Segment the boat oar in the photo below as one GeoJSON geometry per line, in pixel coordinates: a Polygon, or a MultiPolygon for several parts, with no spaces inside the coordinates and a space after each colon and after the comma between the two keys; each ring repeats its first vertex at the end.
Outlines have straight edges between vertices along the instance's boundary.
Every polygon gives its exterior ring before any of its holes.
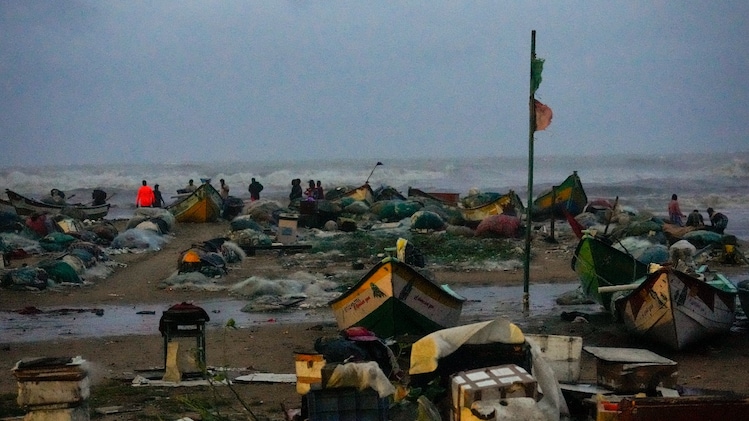
{"type": "Polygon", "coordinates": [[[640,284],[625,284],[621,285],[603,286],[598,288],[598,293],[609,293],[621,291],[628,291],[636,289],[640,284]]]}
{"type": "Polygon", "coordinates": [[[365,182],[365,184],[368,184],[368,181],[376,168],[379,166],[383,165],[381,161],[380,163],[379,160],[375,165],[367,178],[365,182]]]}

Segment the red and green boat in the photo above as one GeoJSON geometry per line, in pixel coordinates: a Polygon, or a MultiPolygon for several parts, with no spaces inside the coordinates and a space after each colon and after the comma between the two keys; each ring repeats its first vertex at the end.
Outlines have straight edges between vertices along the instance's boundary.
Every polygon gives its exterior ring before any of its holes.
{"type": "Polygon", "coordinates": [[[454,292],[445,285],[439,285],[426,277],[409,265],[395,258],[387,257],[374,267],[356,284],[337,298],[329,302],[340,330],[355,326],[364,327],[376,333],[379,337],[386,338],[407,335],[423,336],[432,332],[457,325],[465,299],[454,292]]]}

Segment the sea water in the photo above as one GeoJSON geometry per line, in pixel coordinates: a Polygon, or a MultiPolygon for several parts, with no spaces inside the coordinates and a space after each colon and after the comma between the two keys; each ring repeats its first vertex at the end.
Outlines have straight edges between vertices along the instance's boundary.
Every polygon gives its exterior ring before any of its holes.
{"type": "MultiPolygon", "coordinates": [[[[159,184],[166,203],[173,202],[176,190],[184,187],[190,178],[199,184],[201,178],[209,178],[216,187],[222,177],[230,187],[230,195],[249,199],[248,185],[253,177],[265,186],[260,198],[276,199],[284,206],[287,202],[291,179],[300,178],[304,187],[309,179],[320,180],[326,189],[344,185],[357,186],[368,180],[373,189],[383,186],[393,187],[405,195],[409,187],[430,191],[454,192],[465,196],[473,189],[503,193],[513,189],[528,204],[529,160],[527,156],[474,158],[413,159],[407,158],[380,160],[383,165],[376,165],[378,159],[360,160],[309,160],[188,163],[88,165],[67,165],[14,168],[8,167],[0,169],[0,186],[31,197],[42,198],[53,188],[62,189],[72,202],[90,203],[92,189],[101,188],[108,193],[112,207],[108,219],[127,219],[133,214],[135,197],[143,179],[151,185],[159,184]]],[[[698,208],[707,219],[706,209],[710,206],[729,217],[727,232],[749,241],[749,151],[730,154],[615,155],[587,156],[538,156],[533,159],[532,198],[560,183],[575,170],[579,175],[589,199],[603,198],[637,210],[665,216],[672,193],[677,194],[683,214],[698,208]]]]}

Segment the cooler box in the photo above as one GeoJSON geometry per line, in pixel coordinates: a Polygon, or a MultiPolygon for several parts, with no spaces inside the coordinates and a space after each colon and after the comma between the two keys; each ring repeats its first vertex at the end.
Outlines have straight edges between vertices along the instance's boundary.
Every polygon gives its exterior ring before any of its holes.
{"type": "Polygon", "coordinates": [[[12,370],[18,384],[18,394],[17,401],[20,407],[39,407],[64,408],[68,406],[76,406],[88,399],[90,395],[90,382],[84,360],[79,357],[71,358],[47,358],[43,357],[26,359],[19,361],[12,370]]]}
{"type": "Polygon", "coordinates": [[[355,388],[330,388],[318,390],[312,390],[305,395],[309,421],[388,421],[389,398],[380,398],[375,390],[368,388],[360,391],[355,388]]]}
{"type": "Polygon", "coordinates": [[[537,399],[537,383],[534,377],[523,368],[514,364],[503,365],[455,373],[451,378],[450,384],[452,401],[451,408],[451,420],[460,421],[462,408],[470,408],[475,401],[486,400],[499,400],[508,398],[525,397],[537,399]]]}
{"type": "Polygon", "coordinates": [[[294,215],[284,214],[280,214],[279,218],[277,236],[277,241],[285,245],[294,244],[297,240],[297,233],[298,217],[294,215]]]}
{"type": "Polygon", "coordinates": [[[655,390],[656,387],[674,388],[677,384],[678,378],[678,366],[676,362],[644,349],[627,348],[593,347],[589,346],[582,348],[596,358],[597,384],[617,393],[632,394],[655,390]]]}
{"type": "Polygon", "coordinates": [[[580,376],[580,366],[583,341],[581,337],[556,335],[530,334],[524,334],[525,338],[532,348],[538,350],[544,359],[551,367],[556,377],[557,381],[564,383],[578,383],[580,376]]]}

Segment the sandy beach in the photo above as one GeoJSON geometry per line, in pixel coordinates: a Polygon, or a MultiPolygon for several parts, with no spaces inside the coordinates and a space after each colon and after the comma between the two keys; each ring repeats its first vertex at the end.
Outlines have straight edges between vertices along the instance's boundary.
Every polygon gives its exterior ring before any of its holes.
{"type": "MultiPolygon", "coordinates": [[[[134,388],[129,384],[138,371],[163,367],[163,341],[158,331],[158,315],[155,315],[152,334],[73,339],[62,336],[45,341],[28,343],[1,343],[0,359],[8,370],[21,358],[41,356],[80,356],[91,363],[93,384],[90,409],[122,405],[121,412],[109,415],[94,414],[95,419],[107,420],[177,419],[183,416],[199,419],[199,411],[184,402],[184,397],[191,401],[216,404],[227,419],[251,419],[228,387],[158,387],[134,388]]],[[[124,264],[108,277],[89,286],[36,293],[2,290],[0,294],[0,310],[8,312],[31,306],[41,309],[64,308],[92,308],[106,304],[133,305],[133,311],[146,304],[190,302],[200,305],[201,301],[226,297],[228,292],[180,291],[157,288],[159,282],[174,273],[180,253],[196,243],[224,235],[229,231],[229,223],[221,222],[201,224],[176,224],[171,239],[161,251],[115,255],[113,259],[124,264]]],[[[232,376],[256,372],[294,373],[294,352],[311,351],[316,337],[337,335],[337,329],[331,313],[329,322],[284,324],[269,320],[265,323],[210,330],[207,335],[207,363],[209,367],[230,367],[232,376]]],[[[749,335],[745,326],[725,336],[678,353],[648,347],[679,363],[679,383],[687,387],[727,390],[749,395],[749,377],[735,368],[749,366],[749,335]]],[[[517,313],[509,318],[526,332],[581,336],[585,345],[635,347],[648,346],[625,333],[622,326],[611,323],[607,313],[592,314],[586,323],[573,323],[561,320],[559,312],[523,315],[519,307],[517,313]]],[[[555,244],[534,238],[531,282],[568,284],[571,291],[577,286],[577,276],[569,266],[576,239],[561,229],[555,244]]],[[[274,384],[252,383],[235,385],[233,389],[258,419],[284,420],[283,408],[299,408],[301,401],[294,384],[274,384]]],[[[435,281],[453,286],[462,284],[506,286],[523,284],[523,270],[472,271],[456,271],[434,268],[435,281]]],[[[275,276],[285,270],[284,261],[287,257],[274,251],[262,251],[233,266],[219,283],[228,285],[255,275],[275,276]]],[[[18,409],[13,412],[17,384],[9,370],[0,378],[0,407],[7,407],[2,416],[19,415],[18,409]]],[[[322,266],[316,261],[303,269],[313,272],[352,271],[352,261],[332,261],[322,266]]],[[[583,352],[581,382],[595,383],[595,360],[583,352]]],[[[727,266],[723,267],[710,266],[727,274],[746,273],[746,267],[727,266]]],[[[374,256],[357,275],[361,277],[378,258],[374,256]]],[[[295,262],[303,267],[305,259],[297,255],[295,262]]],[[[12,267],[23,265],[24,260],[13,260],[12,267]]]]}

